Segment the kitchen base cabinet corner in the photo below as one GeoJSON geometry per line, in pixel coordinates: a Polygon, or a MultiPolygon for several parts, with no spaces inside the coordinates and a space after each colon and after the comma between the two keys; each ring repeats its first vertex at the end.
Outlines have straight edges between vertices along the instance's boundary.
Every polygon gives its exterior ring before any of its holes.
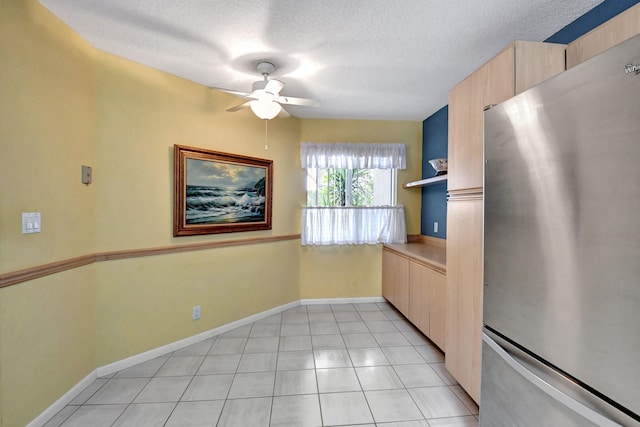
{"type": "Polygon", "coordinates": [[[393,305],[416,327],[441,349],[445,351],[445,337],[446,277],[443,268],[429,264],[424,259],[395,251],[385,246],[383,253],[383,296],[393,305]]]}

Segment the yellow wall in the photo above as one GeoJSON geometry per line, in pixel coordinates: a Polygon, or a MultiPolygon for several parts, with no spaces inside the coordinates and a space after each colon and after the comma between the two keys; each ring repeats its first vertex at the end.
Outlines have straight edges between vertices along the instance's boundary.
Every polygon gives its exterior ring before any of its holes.
{"type": "MultiPolygon", "coordinates": [[[[408,145],[410,170],[400,173],[400,183],[420,176],[421,123],[280,119],[269,122],[269,151],[264,151],[264,124],[247,111],[230,114],[223,111],[235,98],[93,49],[34,0],[0,0],[0,8],[0,224],[0,274],[98,252],[149,248],[196,242],[298,234],[300,229],[300,206],[305,202],[304,175],[299,163],[299,141],[404,142],[408,145]],[[172,147],[176,143],[274,160],[273,230],[212,236],[172,237],[173,177],[172,147]],[[20,234],[20,212],[42,211],[43,232],[32,236],[20,234]],[[87,187],[80,182],[82,164],[93,166],[94,182],[87,187]]],[[[21,426],[31,421],[95,368],[301,298],[380,296],[380,246],[301,248],[296,240],[97,263],[0,289],[0,426],[21,426]],[[202,320],[191,321],[191,307],[202,306],[202,320]]],[[[408,232],[419,233],[419,192],[405,193],[399,189],[399,201],[407,207],[408,232]]]]}
{"type": "MultiPolygon", "coordinates": [[[[302,171],[296,167],[300,120],[293,118],[269,122],[269,150],[264,150],[264,124],[248,110],[232,114],[223,111],[236,99],[190,82],[108,54],[99,54],[96,68],[96,80],[98,124],[96,156],[96,249],[102,251],[143,248],[235,238],[290,235],[299,233],[298,207],[304,195],[302,191],[292,191],[291,183],[302,181],[302,171]],[[229,235],[172,237],[173,197],[173,147],[174,143],[274,160],[273,221],[272,230],[229,235]]],[[[103,365],[298,299],[298,263],[299,241],[293,241],[186,253],[103,263],[97,266],[97,314],[96,353],[98,365],[103,365]],[[202,317],[198,322],[191,321],[191,308],[201,305],[202,317]]]]}
{"type": "Polygon", "coordinates": [[[295,212],[304,197],[303,188],[292,189],[292,183],[302,181],[303,171],[295,167],[298,162],[299,118],[275,119],[268,123],[269,150],[264,150],[265,136],[264,123],[247,110],[231,114],[224,111],[230,104],[238,101],[235,97],[217,92],[197,84],[106,54],[100,54],[96,74],[98,123],[96,176],[95,189],[100,195],[96,202],[96,246],[99,251],[116,250],[192,242],[230,239],[229,235],[172,238],[173,195],[173,144],[179,144],[274,160],[273,230],[264,232],[243,233],[242,237],[294,234],[299,232],[299,220],[295,212]]]}
{"type": "Polygon", "coordinates": [[[96,355],[97,367],[225,324],[298,299],[298,275],[299,240],[269,244],[260,244],[119,261],[98,264],[96,355]],[[198,322],[191,321],[191,309],[200,304],[202,317],[198,322]]]}
{"type": "Polygon", "coordinates": [[[53,259],[68,258],[92,252],[94,223],[93,201],[94,189],[81,184],[81,164],[93,164],[95,147],[94,80],[92,50],[62,24],[53,18],[35,1],[2,1],[0,12],[0,138],[1,147],[0,164],[0,273],[49,262],[53,259]],[[42,234],[22,236],[21,231],[21,212],[42,212],[42,234]]]}
{"type": "Polygon", "coordinates": [[[23,426],[34,418],[96,368],[94,343],[95,331],[95,294],[93,265],[71,270],[0,290],[0,336],[2,351],[0,355],[2,376],[2,426],[23,426]]]}
{"type": "MultiPolygon", "coordinates": [[[[94,249],[94,188],[81,183],[81,165],[95,162],[94,62],[93,50],[34,1],[13,1],[1,0],[0,9],[0,274],[54,261],[92,253],[94,249]],[[42,233],[33,235],[21,235],[21,212],[42,212],[42,233]]],[[[0,290],[0,425],[22,427],[94,369],[94,314],[95,292],[93,266],[88,266],[0,290]]]]}

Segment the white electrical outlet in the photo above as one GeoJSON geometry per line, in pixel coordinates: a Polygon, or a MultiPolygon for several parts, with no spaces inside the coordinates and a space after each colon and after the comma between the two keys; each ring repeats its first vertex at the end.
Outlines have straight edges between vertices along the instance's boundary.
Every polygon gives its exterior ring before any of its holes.
{"type": "Polygon", "coordinates": [[[192,312],[192,320],[196,320],[200,319],[201,315],[201,310],[200,306],[194,306],[192,312]]]}
{"type": "Polygon", "coordinates": [[[433,232],[436,233],[438,232],[438,222],[434,222],[433,225],[433,232]]]}

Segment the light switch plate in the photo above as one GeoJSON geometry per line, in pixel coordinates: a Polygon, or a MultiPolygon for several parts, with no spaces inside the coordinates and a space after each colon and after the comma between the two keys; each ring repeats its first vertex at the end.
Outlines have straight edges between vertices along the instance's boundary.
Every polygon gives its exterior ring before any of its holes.
{"type": "Polygon", "coordinates": [[[92,183],[92,167],[83,165],[82,168],[82,183],[87,185],[92,183]]]}
{"type": "Polygon", "coordinates": [[[28,213],[22,213],[22,234],[26,234],[41,233],[41,212],[30,212],[28,213]]]}

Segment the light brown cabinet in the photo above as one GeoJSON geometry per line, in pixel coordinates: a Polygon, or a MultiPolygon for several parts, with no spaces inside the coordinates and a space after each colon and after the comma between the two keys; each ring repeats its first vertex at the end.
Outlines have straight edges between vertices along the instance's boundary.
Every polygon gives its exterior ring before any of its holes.
{"type": "Polygon", "coordinates": [[[429,267],[414,261],[409,261],[409,292],[410,296],[409,315],[410,320],[441,349],[446,352],[445,341],[445,332],[446,278],[444,274],[436,271],[429,267]]]}
{"type": "Polygon", "coordinates": [[[399,310],[423,333],[445,352],[445,334],[446,278],[444,273],[435,267],[402,253],[397,252],[385,247],[383,251],[383,280],[382,284],[383,296],[399,310]],[[406,301],[406,311],[402,308],[406,301]]]}
{"type": "Polygon", "coordinates": [[[407,258],[390,251],[385,248],[383,251],[382,282],[382,293],[384,297],[402,313],[407,318],[409,314],[409,261],[407,258]]]}
{"type": "Polygon", "coordinates": [[[622,42],[640,34],[640,4],[637,4],[569,44],[566,50],[567,69],[571,68],[622,42]]]}
{"type": "Polygon", "coordinates": [[[447,329],[445,366],[472,398],[478,402],[480,393],[481,345],[482,317],[482,278],[483,260],[482,256],[483,238],[483,204],[482,195],[477,195],[449,202],[447,216],[447,262],[446,321],[447,329]]]}
{"type": "Polygon", "coordinates": [[[448,191],[463,190],[467,192],[475,190],[480,191],[483,185],[483,170],[484,110],[486,106],[500,103],[546,79],[565,70],[564,45],[533,42],[518,41],[509,46],[451,90],[449,96],[448,191]]]}
{"type": "Polygon", "coordinates": [[[484,111],[486,106],[500,103],[565,70],[565,45],[521,41],[513,43],[450,91],[449,98],[448,186],[449,196],[447,215],[446,353],[445,362],[446,368],[474,400],[479,403],[480,395],[480,376],[482,313],[482,248],[483,208],[482,201],[484,164],[484,111]]]}

